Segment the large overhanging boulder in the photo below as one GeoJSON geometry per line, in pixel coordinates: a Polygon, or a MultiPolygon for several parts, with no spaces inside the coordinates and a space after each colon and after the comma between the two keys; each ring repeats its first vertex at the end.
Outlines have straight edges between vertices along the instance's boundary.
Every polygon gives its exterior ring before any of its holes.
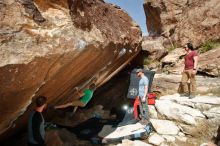
{"type": "Polygon", "coordinates": [[[0,3],[0,47],[0,106],[0,135],[11,129],[17,129],[27,121],[27,116],[29,112],[33,107],[32,101],[36,96],[41,95],[48,97],[49,103],[60,104],[74,99],[74,87],[78,87],[82,88],[93,81],[99,86],[107,81],[118,72],[137,55],[140,50],[141,42],[141,30],[123,10],[115,6],[106,3],[102,0],[41,0],[35,0],[34,3],[30,0],[2,0],[0,3]]]}

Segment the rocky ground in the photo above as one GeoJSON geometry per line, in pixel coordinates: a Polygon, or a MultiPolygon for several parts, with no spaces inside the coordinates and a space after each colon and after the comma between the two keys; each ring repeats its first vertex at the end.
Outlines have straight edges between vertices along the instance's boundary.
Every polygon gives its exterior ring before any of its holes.
{"type": "Polygon", "coordinates": [[[190,99],[187,97],[182,97],[177,93],[180,83],[181,75],[169,74],[156,74],[153,83],[152,89],[160,92],[162,96],[157,100],[155,106],[150,106],[149,108],[151,120],[155,128],[156,132],[151,135],[145,142],[155,145],[188,145],[197,146],[203,143],[208,142],[213,142],[213,138],[217,135],[217,130],[219,125],[220,97],[219,93],[220,85],[220,79],[200,76],[197,76],[197,83],[198,89],[196,98],[190,99]],[[157,142],[159,138],[162,142],[157,142]]]}
{"type": "MultiPolygon", "coordinates": [[[[181,75],[168,74],[156,74],[154,79],[152,88],[162,93],[160,97],[156,101],[155,106],[149,106],[149,112],[152,123],[155,129],[146,140],[124,140],[120,143],[116,144],[109,144],[109,146],[150,146],[199,146],[204,143],[213,143],[217,136],[217,130],[219,125],[220,105],[220,97],[218,92],[210,92],[215,90],[219,92],[219,78],[214,78],[197,76],[198,89],[198,93],[196,97],[192,99],[186,97],[182,97],[177,93],[181,75]]],[[[110,113],[110,109],[115,106],[120,106],[124,103],[128,103],[130,102],[126,97],[129,80],[129,70],[125,70],[113,78],[96,92],[94,97],[90,104],[86,108],[80,109],[77,112],[72,118],[62,112],[56,111],[58,115],[53,118],[53,122],[63,125],[72,127],[92,117],[97,114],[106,119],[111,118],[110,113]],[[103,100],[104,96],[106,100],[103,100]]],[[[78,139],[76,135],[65,129],[58,129],[56,130],[49,130],[47,133],[47,139],[48,145],[58,146],[62,145],[69,146],[73,145],[76,146],[93,145],[88,141],[78,139]]],[[[26,135],[24,134],[22,138],[24,142],[15,140],[16,146],[25,144],[26,135]]]]}
{"type": "MultiPolygon", "coordinates": [[[[115,146],[113,145],[122,146],[174,146],[199,146],[205,143],[214,143],[214,141],[217,136],[217,131],[220,124],[220,97],[214,96],[197,96],[191,100],[187,97],[182,97],[178,94],[172,94],[174,95],[161,96],[156,102],[155,106],[151,105],[149,107],[150,120],[155,130],[151,133],[147,139],[143,140],[137,140],[133,141],[129,140],[123,140],[121,144],[111,144],[108,146],[115,146]]],[[[69,145],[74,144],[81,146],[82,145],[90,145],[89,141],[84,141],[76,138],[73,133],[69,134],[69,132],[64,129],[60,130],[50,131],[48,137],[48,141],[54,145],[54,143],[61,143],[69,145]],[[50,139],[57,139],[55,141],[50,139]]],[[[67,125],[72,126],[81,120],[83,121],[90,117],[94,116],[94,113],[98,113],[104,118],[109,118],[109,111],[103,109],[103,106],[99,105],[101,106],[96,106],[87,110],[82,111],[73,118],[62,118],[61,123],[67,125]]]]}

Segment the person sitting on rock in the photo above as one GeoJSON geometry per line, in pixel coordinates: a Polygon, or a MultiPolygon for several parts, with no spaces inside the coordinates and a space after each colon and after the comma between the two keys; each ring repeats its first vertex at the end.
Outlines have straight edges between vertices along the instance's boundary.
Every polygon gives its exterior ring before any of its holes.
{"type": "Polygon", "coordinates": [[[66,108],[72,106],[74,106],[73,114],[75,113],[78,107],[85,107],[87,104],[91,99],[93,95],[94,91],[96,87],[96,86],[94,83],[89,86],[89,87],[82,91],[78,91],[80,90],[76,87],[77,92],[80,98],[78,98],[80,99],[69,103],[67,103],[62,105],[58,105],[53,108],[58,109],[66,108]]]}

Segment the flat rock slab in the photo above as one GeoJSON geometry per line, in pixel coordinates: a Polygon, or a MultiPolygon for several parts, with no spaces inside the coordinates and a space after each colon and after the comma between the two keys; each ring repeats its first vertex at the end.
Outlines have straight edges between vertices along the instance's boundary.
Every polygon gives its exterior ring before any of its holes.
{"type": "Polygon", "coordinates": [[[117,145],[118,146],[153,146],[151,145],[146,143],[139,140],[132,141],[127,139],[125,140],[123,140],[122,143],[117,145]]]}
{"type": "Polygon", "coordinates": [[[155,145],[159,145],[164,142],[164,138],[161,136],[155,133],[151,135],[150,134],[149,140],[148,138],[149,143],[155,145]]]}
{"type": "Polygon", "coordinates": [[[193,125],[195,125],[197,124],[197,120],[205,118],[205,116],[198,110],[190,107],[175,103],[175,102],[168,100],[157,100],[155,105],[158,112],[162,115],[168,118],[168,119],[177,120],[177,121],[193,125]]]}
{"type": "Polygon", "coordinates": [[[220,105],[219,107],[215,107],[210,109],[210,110],[202,112],[209,118],[211,118],[220,117],[220,105]]]}
{"type": "Polygon", "coordinates": [[[194,103],[200,103],[209,104],[216,105],[220,105],[220,97],[214,96],[196,96],[195,98],[191,99],[190,99],[187,97],[182,97],[178,94],[174,94],[172,95],[168,95],[160,97],[161,100],[166,100],[181,101],[188,101],[194,103]]]}
{"type": "MultiPolygon", "coordinates": [[[[132,135],[140,133],[144,133],[146,130],[143,128],[146,126],[139,123],[135,123],[137,124],[132,124],[116,128],[113,132],[106,136],[107,135],[102,135],[102,133],[101,133],[98,135],[102,137],[105,136],[104,138],[107,139],[117,139],[123,137],[132,135]]],[[[105,126],[104,126],[102,131],[105,131],[106,128],[106,130],[108,129],[109,131],[109,126],[107,125],[105,126]]]]}
{"type": "Polygon", "coordinates": [[[167,135],[176,135],[178,134],[180,130],[176,124],[172,121],[164,120],[152,119],[150,120],[153,126],[158,134],[167,135]]]}

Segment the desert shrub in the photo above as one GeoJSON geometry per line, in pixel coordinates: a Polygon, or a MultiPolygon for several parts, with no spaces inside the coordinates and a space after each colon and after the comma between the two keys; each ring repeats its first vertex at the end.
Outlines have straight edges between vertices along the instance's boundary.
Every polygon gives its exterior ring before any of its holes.
{"type": "Polygon", "coordinates": [[[209,40],[203,43],[201,48],[200,53],[204,53],[213,49],[219,46],[220,45],[220,41],[218,40],[209,40]]]}
{"type": "Polygon", "coordinates": [[[170,52],[176,49],[176,45],[174,44],[175,45],[171,45],[167,48],[168,52],[170,52]]]}
{"type": "Polygon", "coordinates": [[[150,65],[151,62],[149,58],[145,57],[143,60],[143,65],[150,65]]]}

